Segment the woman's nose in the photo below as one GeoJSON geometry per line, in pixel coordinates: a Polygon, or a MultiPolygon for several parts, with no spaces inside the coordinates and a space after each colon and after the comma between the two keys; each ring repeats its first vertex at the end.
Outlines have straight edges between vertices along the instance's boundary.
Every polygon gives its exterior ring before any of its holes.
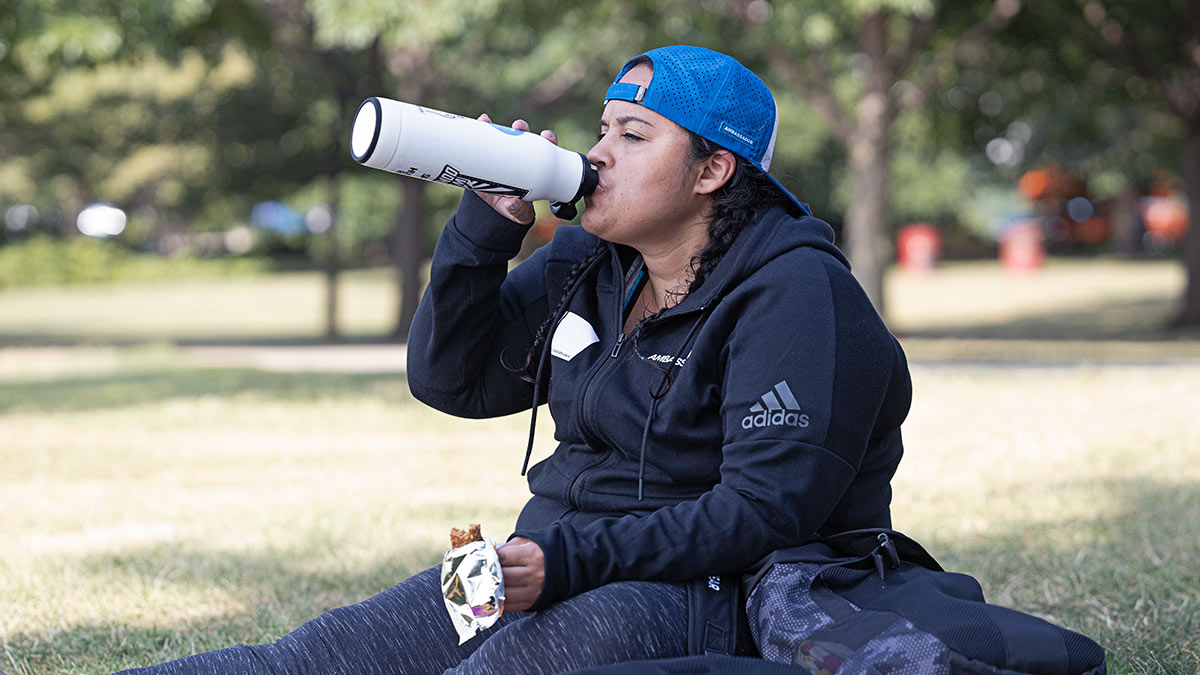
{"type": "Polygon", "coordinates": [[[600,138],[592,147],[588,152],[586,156],[589,162],[594,166],[598,168],[607,165],[610,155],[607,150],[605,141],[607,135],[600,138]]]}

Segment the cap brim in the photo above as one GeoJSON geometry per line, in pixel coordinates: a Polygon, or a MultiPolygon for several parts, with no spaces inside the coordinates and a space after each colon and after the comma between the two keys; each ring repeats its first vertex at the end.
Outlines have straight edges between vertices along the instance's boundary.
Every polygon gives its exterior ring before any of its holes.
{"type": "Polygon", "coordinates": [[[787,197],[789,202],[788,209],[794,216],[813,216],[808,206],[797,199],[776,179],[768,172],[764,172],[774,185],[787,197]]]}

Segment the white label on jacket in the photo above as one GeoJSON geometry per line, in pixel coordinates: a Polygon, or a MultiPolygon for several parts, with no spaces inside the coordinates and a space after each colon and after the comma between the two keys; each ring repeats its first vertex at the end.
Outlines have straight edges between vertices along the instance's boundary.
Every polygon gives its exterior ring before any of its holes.
{"type": "Polygon", "coordinates": [[[551,352],[553,356],[569,361],[584,349],[592,344],[599,342],[599,338],[590,323],[572,312],[567,312],[560,321],[554,332],[551,343],[551,352]]]}

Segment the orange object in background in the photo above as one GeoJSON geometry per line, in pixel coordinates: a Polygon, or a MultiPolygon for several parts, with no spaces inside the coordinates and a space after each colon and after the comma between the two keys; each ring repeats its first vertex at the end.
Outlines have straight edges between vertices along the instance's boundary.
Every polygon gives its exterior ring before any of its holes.
{"type": "Polygon", "coordinates": [[[901,268],[909,271],[922,272],[931,271],[940,258],[942,241],[940,230],[929,224],[912,224],[899,229],[897,236],[897,247],[898,261],[901,268]]]}
{"type": "Polygon", "coordinates": [[[1018,190],[1028,199],[1032,201],[1052,200],[1056,201],[1065,200],[1086,194],[1086,186],[1084,180],[1073,172],[1065,170],[1058,166],[1048,166],[1043,168],[1028,171],[1018,181],[1018,190]]]}
{"type": "Polygon", "coordinates": [[[1073,235],[1076,240],[1085,244],[1099,244],[1107,241],[1110,237],[1111,228],[1107,218],[1093,217],[1078,223],[1073,226],[1073,235]]]}
{"type": "Polygon", "coordinates": [[[1006,229],[1000,240],[1000,257],[1003,267],[1007,270],[1019,273],[1031,272],[1042,267],[1044,263],[1044,234],[1040,224],[1033,221],[1020,221],[1013,224],[1006,229]]]}
{"type": "Polygon", "coordinates": [[[1186,206],[1181,200],[1168,197],[1151,197],[1144,200],[1142,216],[1147,232],[1164,243],[1172,243],[1182,240],[1189,227],[1189,217],[1186,206]]]}
{"type": "Polygon", "coordinates": [[[1050,178],[1048,169],[1038,169],[1027,172],[1019,179],[1018,188],[1023,195],[1028,199],[1035,201],[1043,198],[1047,195],[1050,178]]]}

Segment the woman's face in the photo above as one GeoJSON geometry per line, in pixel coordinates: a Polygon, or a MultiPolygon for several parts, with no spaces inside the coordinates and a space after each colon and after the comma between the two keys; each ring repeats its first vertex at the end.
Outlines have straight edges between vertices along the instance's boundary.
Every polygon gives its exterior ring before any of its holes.
{"type": "MultiPolygon", "coordinates": [[[[655,112],[628,101],[612,100],[606,104],[600,121],[601,135],[586,157],[598,169],[599,183],[595,192],[586,198],[581,223],[585,230],[608,241],[629,245],[644,253],[681,245],[699,235],[694,231],[699,223],[702,236],[707,236],[706,217],[710,197],[697,191],[698,169],[690,151],[691,141],[688,131],[655,112]]],[[[647,86],[653,73],[648,64],[641,64],[630,70],[619,80],[647,86]]]]}

